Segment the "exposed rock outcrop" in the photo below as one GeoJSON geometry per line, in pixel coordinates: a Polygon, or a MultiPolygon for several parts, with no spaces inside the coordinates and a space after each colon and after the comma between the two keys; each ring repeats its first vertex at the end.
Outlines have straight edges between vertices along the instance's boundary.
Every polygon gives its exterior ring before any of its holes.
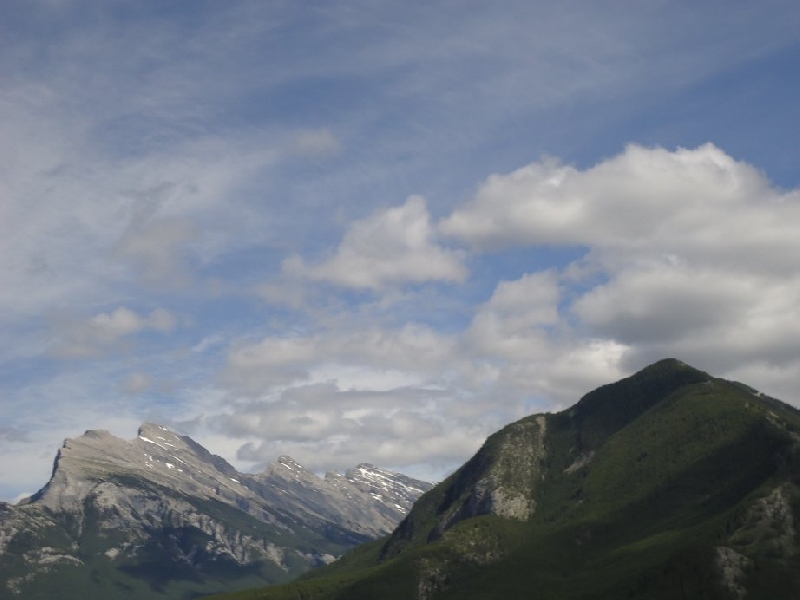
{"type": "Polygon", "coordinates": [[[343,476],[331,474],[323,480],[288,457],[281,457],[259,475],[242,473],[189,438],[155,424],[143,424],[134,440],[125,441],[105,431],[89,430],[83,436],[66,440],[57,455],[51,479],[36,495],[16,506],[0,503],[0,571],[8,582],[0,593],[27,594],[45,573],[51,578],[65,568],[94,570],[99,561],[139,573],[160,572],[159,577],[181,576],[202,581],[205,571],[217,569],[224,563],[245,573],[263,571],[266,582],[281,581],[309,568],[328,563],[354,545],[389,532],[404,516],[414,499],[432,485],[363,464],[343,476]],[[163,571],[171,563],[177,568],[163,571]]]}

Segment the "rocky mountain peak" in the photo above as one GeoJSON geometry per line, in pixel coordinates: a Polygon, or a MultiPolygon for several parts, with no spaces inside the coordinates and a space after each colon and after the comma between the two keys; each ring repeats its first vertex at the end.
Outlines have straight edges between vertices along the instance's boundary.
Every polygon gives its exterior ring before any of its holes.
{"type": "Polygon", "coordinates": [[[267,466],[267,467],[262,473],[256,476],[260,480],[265,481],[269,480],[282,481],[302,481],[315,487],[323,481],[318,476],[303,466],[297,461],[291,457],[286,455],[282,455],[267,466]]]}
{"type": "Polygon", "coordinates": [[[433,484],[419,481],[396,472],[381,469],[369,463],[360,463],[355,468],[347,470],[344,477],[352,485],[361,491],[368,494],[374,498],[392,506],[401,513],[405,514],[409,511],[418,497],[433,487],[433,484]]]}
{"type": "MultiPolygon", "coordinates": [[[[21,564],[25,568],[9,580],[14,590],[33,590],[28,584],[47,586],[54,579],[52,567],[55,563],[80,570],[91,588],[91,569],[100,568],[106,574],[115,572],[122,587],[133,585],[124,570],[135,564],[140,571],[200,582],[217,568],[241,570],[237,576],[250,577],[256,565],[266,581],[273,583],[317,565],[327,563],[355,545],[391,531],[405,514],[400,502],[393,502],[388,479],[384,494],[370,494],[344,477],[335,483],[320,478],[289,456],[281,456],[261,475],[243,473],[190,438],[182,436],[157,423],[143,423],[132,440],[124,440],[104,430],[87,430],[83,435],[65,440],[57,455],[51,480],[31,499],[18,507],[0,503],[0,578],[21,564]]],[[[398,486],[422,490],[427,484],[408,479],[398,486]]],[[[378,478],[379,469],[360,465],[357,469],[378,478]]],[[[54,597],[49,587],[47,594],[30,591],[33,597],[54,597]]],[[[125,597],[155,597],[137,591],[125,597]]],[[[91,597],[96,593],[80,593],[77,597],[91,597]]],[[[5,590],[0,582],[0,599],[5,590]]]]}
{"type": "Polygon", "coordinates": [[[291,457],[284,455],[280,455],[274,463],[277,466],[281,466],[285,468],[291,470],[296,471],[311,472],[306,469],[298,462],[291,457]]]}
{"type": "Polygon", "coordinates": [[[137,437],[140,438],[145,437],[149,439],[159,439],[163,441],[169,441],[173,443],[178,442],[183,443],[183,438],[176,433],[165,427],[159,424],[151,423],[143,423],[139,428],[137,432],[137,437]]]}
{"type": "Polygon", "coordinates": [[[108,430],[86,430],[83,435],[88,438],[101,439],[108,439],[114,437],[108,430]]]}

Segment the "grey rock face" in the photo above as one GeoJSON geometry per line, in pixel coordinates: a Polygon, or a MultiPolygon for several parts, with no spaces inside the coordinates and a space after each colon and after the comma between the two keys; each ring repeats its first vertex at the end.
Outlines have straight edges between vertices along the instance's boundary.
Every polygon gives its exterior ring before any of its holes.
{"type": "Polygon", "coordinates": [[[251,496],[237,480],[238,471],[219,457],[213,456],[189,438],[178,435],[158,425],[146,424],[139,429],[137,438],[129,442],[113,436],[106,431],[89,430],[81,437],[67,440],[59,451],[51,480],[34,498],[34,502],[55,511],[62,510],[75,511],[91,489],[101,482],[133,478],[149,482],[176,492],[204,498],[214,498],[233,503],[237,496],[251,496]]]}
{"type": "Polygon", "coordinates": [[[494,515],[526,521],[534,513],[536,506],[533,496],[540,474],[539,460],[545,455],[544,441],[546,432],[546,418],[540,415],[510,425],[494,437],[495,448],[490,451],[484,448],[475,456],[475,470],[465,469],[454,484],[458,494],[439,520],[438,529],[439,535],[460,521],[480,515],[494,515]]]}
{"type": "Polygon", "coordinates": [[[264,578],[267,583],[289,578],[312,566],[327,563],[354,545],[390,532],[429,484],[363,464],[344,475],[330,474],[323,480],[288,457],[281,457],[257,476],[242,473],[189,438],[154,424],[143,424],[133,441],[122,440],[105,431],[88,430],[83,436],[66,440],[56,459],[51,480],[35,496],[17,506],[0,503],[0,575],[9,582],[0,594],[25,595],[45,572],[50,577],[68,567],[90,569],[98,560],[130,570],[140,569],[145,556],[158,556],[157,562],[186,567],[199,580],[209,568],[224,563],[250,570],[255,565],[271,564],[272,580],[264,578]]]}
{"type": "Polygon", "coordinates": [[[380,469],[368,463],[363,463],[347,471],[345,477],[350,483],[360,490],[367,493],[375,499],[393,510],[392,516],[399,521],[410,510],[417,498],[434,486],[429,483],[420,481],[398,473],[380,469]]]}

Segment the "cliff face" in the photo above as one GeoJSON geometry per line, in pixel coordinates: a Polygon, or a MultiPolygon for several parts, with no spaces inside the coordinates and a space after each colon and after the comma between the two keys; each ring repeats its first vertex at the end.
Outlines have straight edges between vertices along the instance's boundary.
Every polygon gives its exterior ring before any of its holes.
{"type": "MultiPolygon", "coordinates": [[[[314,566],[325,564],[355,545],[391,531],[407,510],[361,489],[358,480],[343,476],[321,479],[288,457],[282,457],[260,475],[243,474],[190,439],[153,424],[144,424],[133,441],[122,440],[105,431],[88,431],[81,437],[66,440],[57,455],[51,481],[31,499],[17,506],[0,505],[0,570],[7,584],[0,588],[0,598],[78,597],[172,597],[218,589],[231,589],[239,585],[285,581],[314,566]]],[[[393,489],[396,479],[401,492],[419,495],[430,485],[372,467],[366,471],[393,489]]]]}

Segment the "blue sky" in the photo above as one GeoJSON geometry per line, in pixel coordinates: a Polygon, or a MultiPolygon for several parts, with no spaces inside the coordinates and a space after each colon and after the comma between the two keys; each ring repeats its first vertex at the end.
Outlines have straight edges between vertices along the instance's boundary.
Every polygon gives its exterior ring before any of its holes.
{"type": "Polygon", "coordinates": [[[800,11],[796,2],[445,2],[107,2],[11,0],[0,5],[0,456],[0,498],[11,499],[44,485],[61,440],[101,427],[129,439],[142,421],[157,421],[191,436],[244,470],[258,470],[282,453],[321,473],[366,461],[434,480],[467,459],[491,431],[527,413],[564,408],[598,385],[618,379],[659,358],[672,355],[720,376],[740,379],[791,403],[800,404],[800,182],[798,86],[800,11]]]}

